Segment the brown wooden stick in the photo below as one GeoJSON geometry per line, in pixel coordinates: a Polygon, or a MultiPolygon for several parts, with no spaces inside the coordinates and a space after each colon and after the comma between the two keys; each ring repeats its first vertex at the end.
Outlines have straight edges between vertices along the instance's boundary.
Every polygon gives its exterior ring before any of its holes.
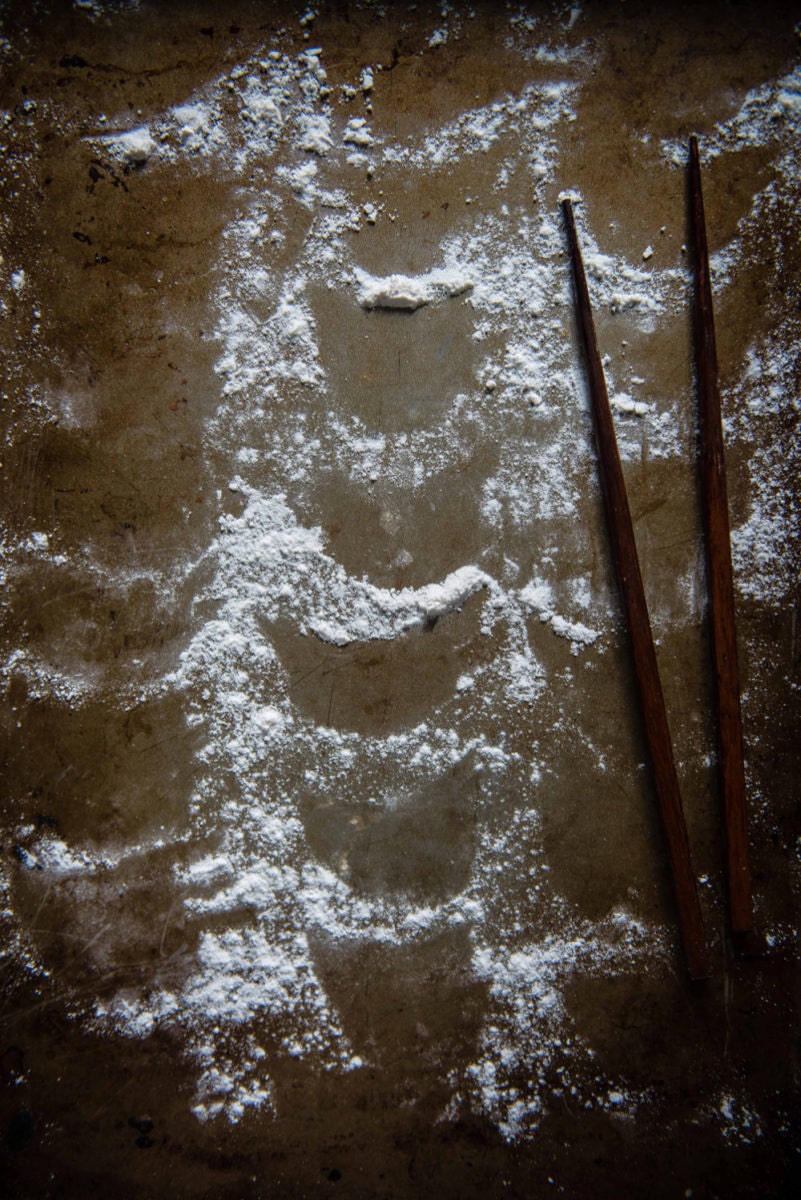
{"type": "Polygon", "coordinates": [[[694,335],[699,404],[702,494],[706,540],[706,553],[717,710],[718,745],[726,837],[730,921],[733,932],[745,932],[753,928],[752,897],[748,850],[742,728],[726,475],[708,253],[697,137],[690,138],[690,180],[695,278],[694,335]]]}
{"type": "Polygon", "coordinates": [[[693,869],[652,633],[618,448],[597,341],[584,269],[570,199],[564,199],[563,206],[574,278],[577,317],[584,346],[594,420],[600,473],[613,558],[619,580],[631,644],[642,713],[663,826],[667,840],[679,926],[689,974],[694,979],[706,978],[710,972],[710,963],[693,869]]]}

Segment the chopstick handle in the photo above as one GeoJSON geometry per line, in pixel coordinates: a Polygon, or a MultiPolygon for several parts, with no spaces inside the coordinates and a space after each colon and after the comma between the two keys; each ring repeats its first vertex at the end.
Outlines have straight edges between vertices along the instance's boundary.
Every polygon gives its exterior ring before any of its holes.
{"type": "Polygon", "coordinates": [[[600,474],[613,559],[619,582],[632,650],[636,679],[659,806],[668,848],[680,933],[689,974],[694,979],[706,978],[710,972],[710,963],[676,771],[659,672],[626,491],[602,364],[600,357],[571,201],[565,198],[563,206],[575,288],[576,311],[584,349],[594,421],[600,474]]]}
{"type": "Polygon", "coordinates": [[[716,691],[718,747],[725,824],[730,924],[735,933],[753,929],[752,894],[748,850],[742,728],[727,487],[708,250],[697,137],[690,138],[690,182],[694,260],[695,299],[693,321],[699,405],[701,475],[713,657],[716,691]]]}

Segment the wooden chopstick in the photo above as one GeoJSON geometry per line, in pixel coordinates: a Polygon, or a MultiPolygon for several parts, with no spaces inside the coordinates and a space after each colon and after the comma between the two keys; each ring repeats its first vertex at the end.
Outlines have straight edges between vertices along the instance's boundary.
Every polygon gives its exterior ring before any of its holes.
{"type": "Polygon", "coordinates": [[[699,404],[701,473],[713,658],[716,689],[718,748],[725,824],[730,925],[735,934],[753,929],[752,892],[748,853],[743,745],[726,474],[708,252],[697,137],[690,138],[690,182],[694,259],[695,297],[693,321],[699,404]]]}
{"type": "Polygon", "coordinates": [[[688,971],[692,979],[706,978],[710,972],[710,962],[692,863],[650,621],[644,591],[623,474],[595,330],[571,200],[562,200],[573,272],[577,316],[584,347],[593,412],[600,473],[613,558],[621,590],[632,649],[636,679],[661,816],[668,847],[679,926],[688,971]]]}

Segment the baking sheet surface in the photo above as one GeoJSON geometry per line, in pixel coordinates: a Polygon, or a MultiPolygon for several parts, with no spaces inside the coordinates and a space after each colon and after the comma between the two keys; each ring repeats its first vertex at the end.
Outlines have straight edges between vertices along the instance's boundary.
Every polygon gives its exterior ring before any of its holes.
{"type": "Polygon", "coordinates": [[[0,304],[4,389],[2,924],[5,945],[0,1040],[3,1165],[13,1196],[445,1197],[630,1194],[631,1179],[655,1197],[791,1195],[797,1169],[798,755],[799,43],[793,10],[621,4],[436,6],[96,3],[6,5],[0,19],[2,202],[0,304]],[[728,938],[699,498],[686,191],[687,138],[700,137],[718,338],[739,635],[754,894],[762,957],[738,959],[728,938]],[[651,614],[713,967],[707,984],[687,982],[604,519],[558,199],[573,196],[651,614]]]}

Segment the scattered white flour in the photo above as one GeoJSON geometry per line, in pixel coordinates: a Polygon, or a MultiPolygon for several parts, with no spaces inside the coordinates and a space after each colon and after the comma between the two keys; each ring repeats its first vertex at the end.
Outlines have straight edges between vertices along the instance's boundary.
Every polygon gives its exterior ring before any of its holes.
{"type": "Polygon", "coordinates": [[[356,117],[349,120],[342,136],[343,144],[364,148],[370,147],[375,144],[375,140],[368,127],[366,118],[356,117]]]}
{"type": "MultiPolygon", "coordinates": [[[[532,1136],[554,1095],[569,1105],[593,1050],[573,1037],[564,988],[577,974],[636,971],[670,955],[669,935],[619,908],[597,923],[580,920],[549,882],[538,812],[538,790],[548,773],[547,748],[516,746],[513,732],[552,688],[547,655],[598,656],[616,610],[609,596],[559,572],[560,539],[568,522],[588,564],[592,558],[579,501],[593,464],[584,385],[568,330],[572,305],[560,216],[551,192],[591,49],[555,43],[524,51],[539,67],[537,82],[416,137],[381,140],[353,110],[379,91],[383,74],[367,64],[333,96],[320,47],[294,57],[267,49],[143,127],[92,139],[104,152],[168,179],[171,164],[185,157],[243,179],[260,172],[223,237],[210,306],[219,348],[220,403],[205,432],[209,460],[217,464],[221,511],[216,534],[201,561],[154,578],[161,596],[199,570],[192,633],[172,669],[157,676],[136,660],[116,699],[158,694],[181,698],[200,746],[190,807],[192,842],[172,842],[175,907],[197,942],[162,961],[146,990],[132,986],[95,1005],[97,1025],[139,1037],[170,1023],[185,1029],[197,1063],[196,1116],[237,1121],[250,1109],[276,1110],[269,1056],[252,1030],[267,1025],[275,1052],[343,1073],[371,1066],[368,1051],[356,1052],[325,975],[331,960],[357,946],[424,948],[441,933],[464,934],[464,974],[486,986],[487,1004],[473,1062],[445,1074],[451,1093],[447,1120],[469,1109],[486,1115],[509,1140],[532,1136]],[[378,586],[339,563],[314,517],[314,482],[330,476],[363,500],[375,485],[418,499],[440,484],[452,498],[455,478],[474,505],[477,555],[414,586],[378,586]],[[469,330],[449,353],[470,364],[450,391],[436,363],[415,423],[378,423],[349,402],[344,364],[323,349],[326,304],[366,321],[427,319],[418,309],[439,303],[469,330]],[[337,664],[361,650],[404,649],[439,622],[458,633],[473,620],[486,657],[454,675],[425,714],[368,732],[340,727],[299,699],[300,674],[292,654],[303,652],[334,703],[337,664]],[[498,207],[456,222],[419,272],[375,275],[362,267],[355,232],[375,222],[382,208],[363,199],[364,166],[395,179],[450,167],[480,155],[494,155],[498,207]],[[359,888],[348,837],[328,853],[309,844],[314,813],[336,809],[347,831],[372,830],[387,840],[400,813],[424,823],[438,787],[455,777],[476,821],[464,868],[439,895],[419,894],[410,887],[359,888]],[[537,538],[534,562],[512,561],[506,543],[523,529],[537,538]],[[536,201],[516,208],[503,197],[516,168],[536,201]],[[529,882],[526,914],[511,904],[505,880],[529,882]],[[286,271],[284,243],[296,239],[296,259],[286,271]],[[550,82],[540,78],[548,62],[559,66],[550,82]]],[[[43,892],[67,879],[93,901],[74,910],[91,964],[105,963],[104,933],[80,924],[114,892],[114,873],[170,843],[143,842],[124,851],[67,844],[32,827],[19,830],[20,862],[43,892]]],[[[687,306],[687,272],[604,255],[582,207],[582,243],[593,302],[642,336],[687,306]]],[[[734,535],[741,589],[779,603],[792,585],[781,551],[798,533],[798,511],[776,495],[777,448],[750,459],[752,511],[734,535]]],[[[31,694],[74,708],[101,700],[107,681],[76,619],[64,636],[11,653],[3,674],[23,677],[31,694]]],[[[785,327],[752,349],[736,390],[736,435],[796,405],[797,338],[785,327]]],[[[801,94],[795,74],[754,94],[705,149],[708,156],[767,141],[798,146],[801,94]]],[[[678,408],[633,399],[621,363],[608,362],[612,406],[620,417],[623,458],[639,456],[645,433],[653,459],[678,456],[678,408]]],[[[41,560],[125,592],[142,582],[136,570],[109,580],[91,557],[71,569],[45,529],[3,550],[10,585],[41,560]]],[[[715,1107],[728,1140],[759,1136],[755,1116],[727,1094],[715,1107]]],[[[613,1079],[586,1104],[627,1116],[650,1097],[613,1079]]],[[[458,37],[460,17],[447,5],[429,48],[458,37]]],[[[509,17],[510,39],[530,36],[537,22],[522,13],[509,17]]],[[[3,286],[21,297],[27,279],[1,265],[3,286]]],[[[750,219],[785,195],[769,185],[750,219]]],[[[799,166],[794,148],[780,160],[785,183],[799,166]]],[[[391,564],[400,571],[416,563],[404,546],[391,564]]],[[[20,952],[35,961],[32,939],[20,932],[20,952]]],[[[565,30],[579,22],[580,8],[568,10],[565,30]]]]}
{"type": "Polygon", "coordinates": [[[329,117],[322,115],[308,115],[304,121],[304,131],[301,136],[300,144],[302,149],[313,152],[321,156],[326,154],[333,147],[329,117]]]}
{"type": "Polygon", "coordinates": [[[723,1094],[712,1114],[719,1121],[723,1136],[727,1143],[735,1145],[749,1145],[762,1138],[763,1132],[760,1121],[756,1113],[750,1109],[746,1102],[731,1094],[723,1094]]]}
{"type": "Polygon", "coordinates": [[[178,133],[179,140],[184,147],[196,148],[201,144],[202,136],[207,126],[208,120],[208,115],[204,107],[200,104],[180,106],[173,110],[174,117],[179,126],[178,133]]]}
{"type": "Polygon", "coordinates": [[[610,405],[613,410],[622,414],[629,415],[644,416],[649,413],[649,406],[647,403],[634,399],[629,393],[621,392],[610,397],[610,405]]]}
{"type": "Polygon", "coordinates": [[[357,268],[358,302],[365,308],[388,308],[414,310],[441,297],[454,297],[462,295],[471,289],[473,285],[463,274],[456,269],[434,271],[415,277],[397,275],[381,278],[377,278],[357,268]]]}
{"type": "Polygon", "coordinates": [[[570,641],[572,654],[577,655],[581,647],[593,645],[601,636],[601,631],[592,629],[579,621],[569,621],[553,611],[553,593],[549,584],[540,579],[536,579],[520,591],[520,598],[527,611],[537,614],[541,622],[550,626],[554,633],[570,641]]]}
{"type": "Polygon", "coordinates": [[[148,128],[140,127],[123,133],[111,135],[103,140],[112,154],[129,164],[136,165],[145,164],[157,148],[148,128]]]}

